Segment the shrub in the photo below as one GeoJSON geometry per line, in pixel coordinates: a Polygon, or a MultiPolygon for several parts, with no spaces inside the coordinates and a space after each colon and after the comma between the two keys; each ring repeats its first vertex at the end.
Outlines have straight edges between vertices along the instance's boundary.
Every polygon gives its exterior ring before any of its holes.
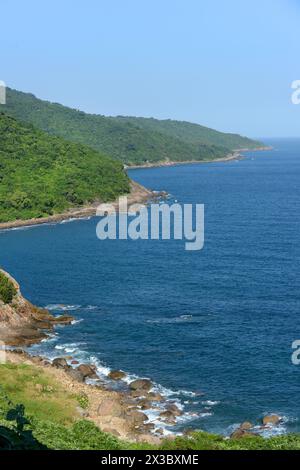
{"type": "Polygon", "coordinates": [[[4,273],[0,272],[0,300],[1,300],[6,304],[10,304],[12,301],[17,292],[13,284],[10,280],[4,273]]]}

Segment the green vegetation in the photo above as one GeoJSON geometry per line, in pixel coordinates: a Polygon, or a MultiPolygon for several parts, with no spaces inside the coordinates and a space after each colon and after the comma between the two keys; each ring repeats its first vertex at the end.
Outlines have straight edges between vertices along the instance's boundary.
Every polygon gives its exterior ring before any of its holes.
{"type": "Polygon", "coordinates": [[[24,124],[0,112],[0,222],[22,219],[38,218],[62,212],[67,209],[96,201],[109,201],[129,191],[129,180],[123,169],[122,164],[111,159],[86,146],[68,142],[59,137],[51,136],[44,132],[36,129],[29,124],[24,124]]]}
{"type": "Polygon", "coordinates": [[[83,393],[76,397],[79,405],[82,409],[87,409],[89,405],[89,400],[87,395],[83,393]]]}
{"type": "Polygon", "coordinates": [[[224,133],[196,124],[188,122],[172,120],[161,120],[150,118],[122,117],[117,117],[118,121],[125,123],[129,123],[134,124],[148,131],[155,132],[159,132],[165,135],[182,141],[196,149],[202,146],[211,146],[217,150],[220,149],[225,149],[229,151],[245,148],[253,149],[263,145],[261,142],[255,141],[237,134],[224,133]]]}
{"type": "Polygon", "coordinates": [[[78,405],[77,398],[65,390],[51,377],[35,367],[27,365],[20,365],[6,364],[0,366],[0,448],[7,443],[7,447],[15,449],[55,449],[72,450],[83,449],[121,449],[121,443],[114,437],[99,430],[93,423],[80,419],[76,409],[78,405]]]}
{"type": "MultiPolygon", "coordinates": [[[[109,434],[103,432],[91,422],[80,418],[77,411],[78,399],[83,399],[84,403],[88,406],[84,397],[75,396],[68,392],[48,373],[34,366],[24,365],[5,364],[0,366],[0,448],[27,449],[88,450],[159,449],[155,446],[147,444],[135,444],[122,441],[109,434]]],[[[300,435],[281,436],[270,439],[264,439],[260,437],[246,437],[242,439],[224,439],[223,437],[202,432],[195,432],[188,435],[171,440],[165,439],[159,448],[164,450],[300,450],[300,435]]]]}
{"type": "Polygon", "coordinates": [[[0,300],[6,304],[10,304],[12,301],[17,292],[13,284],[7,276],[5,276],[1,271],[0,273],[0,300]]]}
{"type": "Polygon", "coordinates": [[[107,117],[99,115],[92,115],[54,103],[41,100],[30,94],[8,89],[7,94],[7,105],[1,107],[5,112],[17,119],[28,122],[47,132],[81,144],[87,144],[97,150],[128,164],[141,164],[147,162],[156,162],[166,160],[174,161],[205,160],[211,160],[222,157],[234,150],[240,148],[253,148],[261,146],[262,144],[237,135],[223,133],[195,124],[168,120],[162,121],[153,119],[122,117],[107,117]]]}

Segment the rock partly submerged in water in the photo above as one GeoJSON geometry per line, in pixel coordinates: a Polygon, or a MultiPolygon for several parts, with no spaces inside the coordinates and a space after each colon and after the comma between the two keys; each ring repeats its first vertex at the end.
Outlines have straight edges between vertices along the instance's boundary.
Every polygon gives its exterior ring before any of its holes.
{"type": "Polygon", "coordinates": [[[281,421],[282,423],[282,418],[279,416],[275,414],[271,414],[273,415],[268,415],[263,418],[263,425],[266,426],[273,426],[278,425],[281,421]]]}
{"type": "Polygon", "coordinates": [[[183,413],[177,405],[173,403],[169,403],[167,406],[167,411],[173,414],[173,416],[177,416],[177,417],[182,415],[183,413]]]}
{"type": "Polygon", "coordinates": [[[149,392],[153,386],[152,382],[148,379],[138,379],[131,382],[129,386],[131,390],[139,392],[149,392]]]}
{"type": "Polygon", "coordinates": [[[114,380],[121,380],[126,377],[126,373],[122,371],[118,370],[112,370],[108,375],[109,379],[114,380]]]}
{"type": "Polygon", "coordinates": [[[248,431],[254,427],[252,423],[247,421],[243,423],[242,423],[240,427],[240,429],[244,431],[248,431]]]}
{"type": "Polygon", "coordinates": [[[77,369],[83,376],[85,378],[97,379],[98,377],[96,373],[97,369],[96,366],[89,364],[81,364],[77,369]]]}
{"type": "Polygon", "coordinates": [[[151,392],[145,397],[149,400],[153,402],[159,402],[163,401],[163,396],[159,393],[153,392],[151,392]]]}

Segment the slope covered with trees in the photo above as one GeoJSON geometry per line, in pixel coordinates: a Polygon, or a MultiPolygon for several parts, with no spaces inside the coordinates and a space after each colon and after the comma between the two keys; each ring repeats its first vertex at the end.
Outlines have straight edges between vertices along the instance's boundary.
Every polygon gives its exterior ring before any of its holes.
{"type": "Polygon", "coordinates": [[[17,119],[29,122],[35,126],[51,134],[59,136],[71,141],[89,145],[93,148],[125,163],[142,164],[146,162],[170,161],[211,160],[222,157],[238,148],[253,148],[261,146],[262,144],[234,134],[226,134],[195,124],[178,121],[123,117],[107,117],[99,115],[92,115],[54,103],[37,99],[34,95],[9,89],[7,89],[7,105],[3,107],[4,111],[17,119]]]}
{"type": "Polygon", "coordinates": [[[129,191],[129,180],[123,169],[122,163],[115,161],[84,145],[68,142],[60,137],[50,135],[27,124],[22,123],[4,113],[0,113],[0,222],[22,219],[38,218],[62,212],[67,209],[95,201],[109,201],[129,191]]]}

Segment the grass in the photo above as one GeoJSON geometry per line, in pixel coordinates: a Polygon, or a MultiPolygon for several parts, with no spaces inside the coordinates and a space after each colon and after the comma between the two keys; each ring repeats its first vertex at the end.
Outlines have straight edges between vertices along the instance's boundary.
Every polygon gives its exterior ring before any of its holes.
{"type": "Polygon", "coordinates": [[[73,423],[78,418],[76,408],[78,405],[78,400],[63,388],[49,376],[36,367],[23,364],[19,365],[9,364],[4,364],[0,366],[0,382],[2,390],[10,399],[14,404],[22,403],[24,406],[28,415],[32,416],[38,420],[48,420],[55,423],[63,425],[73,423]]]}
{"type": "Polygon", "coordinates": [[[79,404],[82,408],[88,408],[88,398],[84,395],[74,395],[67,391],[48,374],[37,367],[24,364],[19,365],[5,364],[0,366],[0,449],[5,441],[9,442],[12,449],[45,449],[68,450],[209,450],[300,450],[300,435],[288,435],[266,439],[254,436],[241,439],[226,439],[221,436],[209,434],[204,432],[196,432],[171,440],[165,439],[159,447],[147,444],[124,442],[109,434],[103,432],[90,421],[81,419],[76,411],[79,404]]]}

